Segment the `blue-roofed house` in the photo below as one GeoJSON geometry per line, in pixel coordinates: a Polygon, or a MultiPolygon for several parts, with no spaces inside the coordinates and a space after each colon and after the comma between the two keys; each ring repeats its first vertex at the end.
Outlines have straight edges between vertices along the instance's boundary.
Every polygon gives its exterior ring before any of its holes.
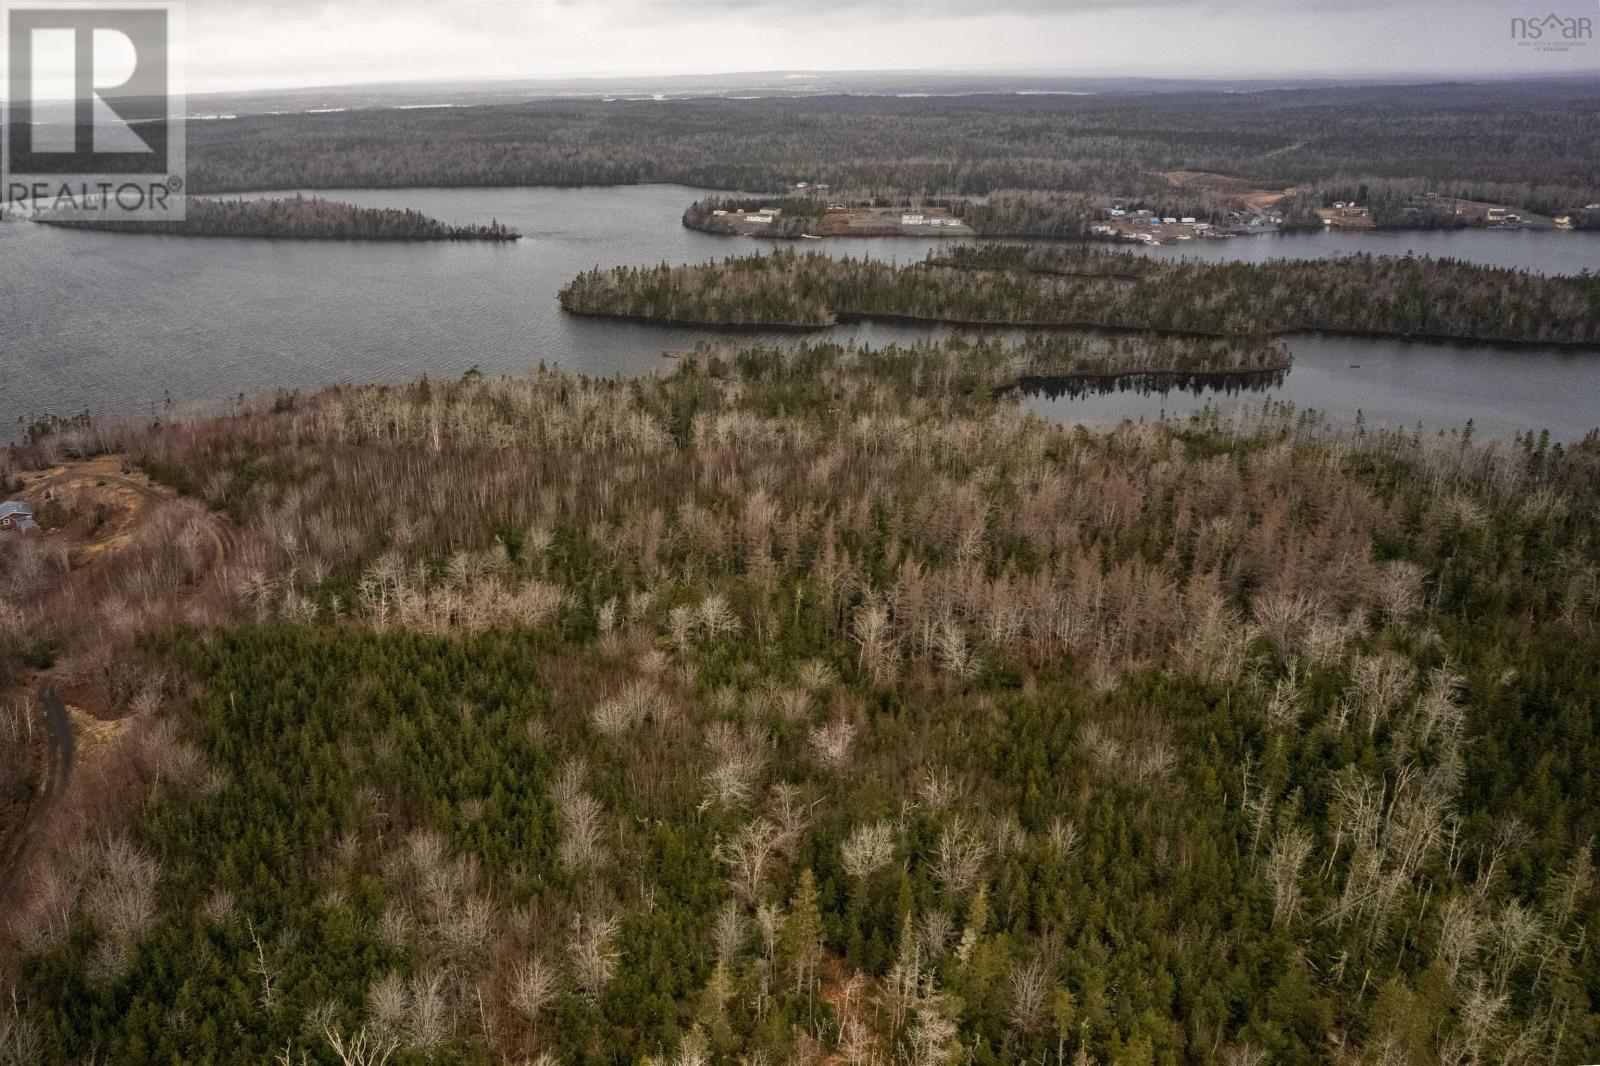
{"type": "Polygon", "coordinates": [[[0,503],[0,532],[26,532],[38,528],[31,507],[20,501],[13,500],[0,503]]]}

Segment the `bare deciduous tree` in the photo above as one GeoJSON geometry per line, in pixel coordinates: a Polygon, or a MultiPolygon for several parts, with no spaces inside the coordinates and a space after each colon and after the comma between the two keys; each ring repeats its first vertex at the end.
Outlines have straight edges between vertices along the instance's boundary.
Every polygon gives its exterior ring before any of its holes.
{"type": "Polygon", "coordinates": [[[981,839],[957,816],[941,832],[936,854],[931,864],[933,876],[951,893],[958,895],[964,893],[976,884],[982,872],[983,864],[990,852],[989,845],[981,839]]]}
{"type": "Polygon", "coordinates": [[[1446,976],[1452,984],[1456,983],[1464,968],[1475,958],[1488,924],[1480,914],[1473,898],[1463,893],[1448,898],[1440,909],[1440,930],[1437,953],[1439,959],[1444,963],[1446,976]]]}
{"type": "Polygon", "coordinates": [[[735,901],[727,900],[719,910],[713,926],[713,940],[718,961],[728,966],[740,951],[745,941],[746,933],[746,919],[744,913],[735,901]]]}
{"type": "Polygon", "coordinates": [[[735,893],[751,905],[758,902],[762,894],[768,866],[779,845],[780,832],[777,826],[765,818],[758,818],[742,827],[732,838],[719,842],[716,853],[719,860],[728,868],[731,887],[735,893]]]}
{"type": "Polygon", "coordinates": [[[351,1037],[346,1037],[334,1027],[329,1026],[324,1029],[324,1035],[333,1053],[344,1066],[384,1066],[399,1047],[397,1040],[369,1034],[364,1027],[351,1037]]]}
{"type": "Polygon", "coordinates": [[[1048,968],[1042,959],[1036,957],[1025,964],[1014,964],[1010,973],[1010,990],[1011,1000],[1009,1016],[1012,1027],[1024,1035],[1031,1036],[1042,1030],[1045,1020],[1046,999],[1050,984],[1048,968]]]}
{"type": "Polygon", "coordinates": [[[1422,582],[1426,572],[1424,567],[1416,563],[1399,560],[1390,560],[1380,566],[1377,592],[1380,606],[1387,621],[1396,624],[1404,621],[1421,609],[1423,602],[1422,582]]]}
{"type": "Polygon", "coordinates": [[[381,977],[367,990],[367,1017],[380,1036],[397,1037],[404,1033],[410,1009],[410,994],[403,976],[396,971],[389,971],[381,977]]]}
{"type": "Polygon", "coordinates": [[[1081,836],[1075,821],[1068,819],[1054,818],[1049,827],[1047,837],[1052,851],[1063,860],[1070,858],[1082,845],[1081,836]]]}
{"type": "Polygon", "coordinates": [[[585,792],[578,792],[560,805],[559,810],[562,827],[560,853],[563,864],[576,874],[589,873],[602,867],[608,859],[603,837],[603,809],[597,800],[585,792]]]}
{"type": "Polygon", "coordinates": [[[832,770],[843,770],[848,764],[852,746],[857,731],[855,725],[847,719],[841,717],[812,730],[809,737],[810,746],[818,761],[832,770]]]}
{"type": "Polygon", "coordinates": [[[97,873],[85,891],[85,910],[100,936],[96,968],[103,976],[116,976],[124,969],[138,940],[154,921],[156,912],[156,886],[161,873],[157,861],[122,835],[107,837],[101,844],[97,873]]]}
{"type": "Polygon", "coordinates": [[[572,938],[569,947],[573,975],[580,994],[590,1004],[597,1002],[614,975],[621,956],[612,943],[621,925],[616,917],[590,918],[578,915],[573,918],[572,938]]]}
{"type": "Polygon", "coordinates": [[[843,866],[849,875],[859,879],[868,877],[886,867],[893,858],[894,846],[894,829],[888,821],[878,821],[857,826],[841,846],[841,855],[843,866]]]}
{"type": "Polygon", "coordinates": [[[1283,830],[1274,840],[1264,864],[1264,874],[1273,891],[1274,899],[1274,925],[1293,921],[1298,912],[1301,899],[1301,871],[1312,850],[1311,838],[1302,830],[1296,827],[1283,830]]]}
{"type": "Polygon", "coordinates": [[[859,661],[862,669],[878,684],[889,684],[898,674],[899,648],[892,631],[888,609],[880,602],[870,602],[857,609],[852,625],[852,635],[860,650],[859,661]]]}
{"type": "Polygon", "coordinates": [[[820,693],[832,686],[836,680],[836,675],[832,667],[821,660],[813,659],[804,662],[796,669],[795,680],[801,687],[814,694],[820,693]]]}
{"type": "Polygon", "coordinates": [[[934,634],[934,647],[936,660],[943,669],[960,679],[969,679],[977,673],[978,664],[970,646],[965,630],[952,618],[945,618],[934,634]]]}
{"type": "Polygon", "coordinates": [[[560,977],[558,970],[540,957],[536,956],[516,964],[512,972],[508,995],[511,1006],[536,1029],[541,1014],[554,1000],[559,991],[560,977]]]}

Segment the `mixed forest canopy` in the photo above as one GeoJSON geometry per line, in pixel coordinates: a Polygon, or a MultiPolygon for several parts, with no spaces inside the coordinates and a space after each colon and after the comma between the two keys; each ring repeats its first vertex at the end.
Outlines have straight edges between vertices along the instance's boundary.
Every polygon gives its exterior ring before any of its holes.
{"type": "Polygon", "coordinates": [[[60,666],[83,700],[137,707],[79,778],[52,848],[35,852],[5,927],[0,1051],[13,1062],[1068,1064],[1539,1064],[1600,1058],[1600,911],[1591,853],[1600,822],[1600,436],[1569,446],[1334,428],[1282,409],[1098,430],[1047,425],[992,388],[992,372],[1045,352],[962,345],[883,349],[704,349],[664,376],[626,382],[543,372],[526,379],[336,388],[212,418],[120,431],[76,428],[11,451],[6,476],[109,448],[184,498],[89,614],[29,612],[70,570],[41,538],[0,542],[1,634],[60,666]],[[215,557],[193,549],[210,515],[228,518],[215,557]]]}

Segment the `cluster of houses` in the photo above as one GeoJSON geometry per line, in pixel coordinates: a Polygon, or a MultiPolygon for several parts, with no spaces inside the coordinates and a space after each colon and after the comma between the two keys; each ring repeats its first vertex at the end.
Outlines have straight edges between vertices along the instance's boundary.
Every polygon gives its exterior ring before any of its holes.
{"type": "Polygon", "coordinates": [[[1198,221],[1195,216],[1160,216],[1147,209],[1132,210],[1116,207],[1108,209],[1108,217],[1112,219],[1121,219],[1154,227],[1165,225],[1187,225],[1199,228],[1209,228],[1209,223],[1198,221]]]}
{"type": "Polygon", "coordinates": [[[1282,213],[1275,211],[1265,212],[1230,212],[1228,219],[1229,225],[1246,231],[1265,229],[1284,225],[1285,218],[1282,213]]]}
{"type": "MultiPolygon", "coordinates": [[[[741,209],[734,213],[738,220],[751,223],[764,224],[769,224],[782,214],[781,209],[769,207],[748,213],[741,209]]],[[[712,215],[718,217],[729,216],[729,211],[722,209],[714,209],[712,215]]]]}
{"type": "Polygon", "coordinates": [[[1197,220],[1194,216],[1175,217],[1171,216],[1158,216],[1153,211],[1146,209],[1131,210],[1119,207],[1111,207],[1106,214],[1111,218],[1124,218],[1138,220],[1143,220],[1152,224],[1196,224],[1197,220]]]}
{"type": "Polygon", "coordinates": [[[1369,208],[1354,201],[1335,201],[1331,207],[1320,209],[1316,212],[1324,226],[1353,229],[1374,229],[1375,223],[1369,208]]]}
{"type": "Polygon", "coordinates": [[[0,533],[24,533],[38,529],[31,507],[17,499],[0,503],[0,533]]]}
{"type": "Polygon", "coordinates": [[[910,212],[901,214],[900,224],[904,226],[917,226],[954,227],[962,225],[960,218],[940,216],[928,216],[919,212],[910,212]]]}
{"type": "Polygon", "coordinates": [[[1162,243],[1164,238],[1186,240],[1217,235],[1209,221],[1202,221],[1194,216],[1164,216],[1147,209],[1129,209],[1119,205],[1111,207],[1107,212],[1108,220],[1091,226],[1090,231],[1093,235],[1114,239],[1120,239],[1155,245],[1162,243]]]}

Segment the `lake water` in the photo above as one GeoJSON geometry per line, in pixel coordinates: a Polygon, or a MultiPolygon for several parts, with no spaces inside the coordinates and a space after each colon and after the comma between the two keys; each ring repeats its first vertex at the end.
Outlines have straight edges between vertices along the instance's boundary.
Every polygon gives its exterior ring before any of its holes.
{"type": "MultiPolygon", "coordinates": [[[[21,420],[51,414],[147,415],[279,388],[310,388],[334,382],[457,376],[473,365],[490,374],[526,372],[542,363],[595,374],[641,373],[662,365],[662,353],[729,338],[726,334],[573,318],[558,311],[555,292],[576,273],[598,265],[693,262],[745,252],[770,243],[717,237],[682,228],[681,210],[704,191],[672,186],[567,189],[534,188],[329,191],[318,195],[367,205],[410,207],[449,222],[501,221],[522,230],[516,243],[334,243],[132,236],[62,230],[19,221],[0,224],[0,436],[12,436],[21,420]]],[[[1575,439],[1599,423],[1600,355],[1296,337],[1295,367],[1280,386],[1247,402],[1273,397],[1339,414],[1362,410],[1370,423],[1456,425],[1472,418],[1482,433],[1548,428],[1557,439],[1575,439]]],[[[1247,258],[1414,251],[1555,273],[1600,267],[1600,236],[1473,231],[1447,234],[1267,236],[1165,246],[1149,254],[1247,258]]],[[[1204,402],[1185,393],[1159,397],[1122,393],[1075,400],[1029,400],[1050,417],[1098,421],[1184,410],[1204,402]]],[[[913,261],[945,243],[935,237],[801,242],[834,253],[913,261]]],[[[830,337],[877,344],[941,332],[860,324],[831,331],[830,337]]]]}

